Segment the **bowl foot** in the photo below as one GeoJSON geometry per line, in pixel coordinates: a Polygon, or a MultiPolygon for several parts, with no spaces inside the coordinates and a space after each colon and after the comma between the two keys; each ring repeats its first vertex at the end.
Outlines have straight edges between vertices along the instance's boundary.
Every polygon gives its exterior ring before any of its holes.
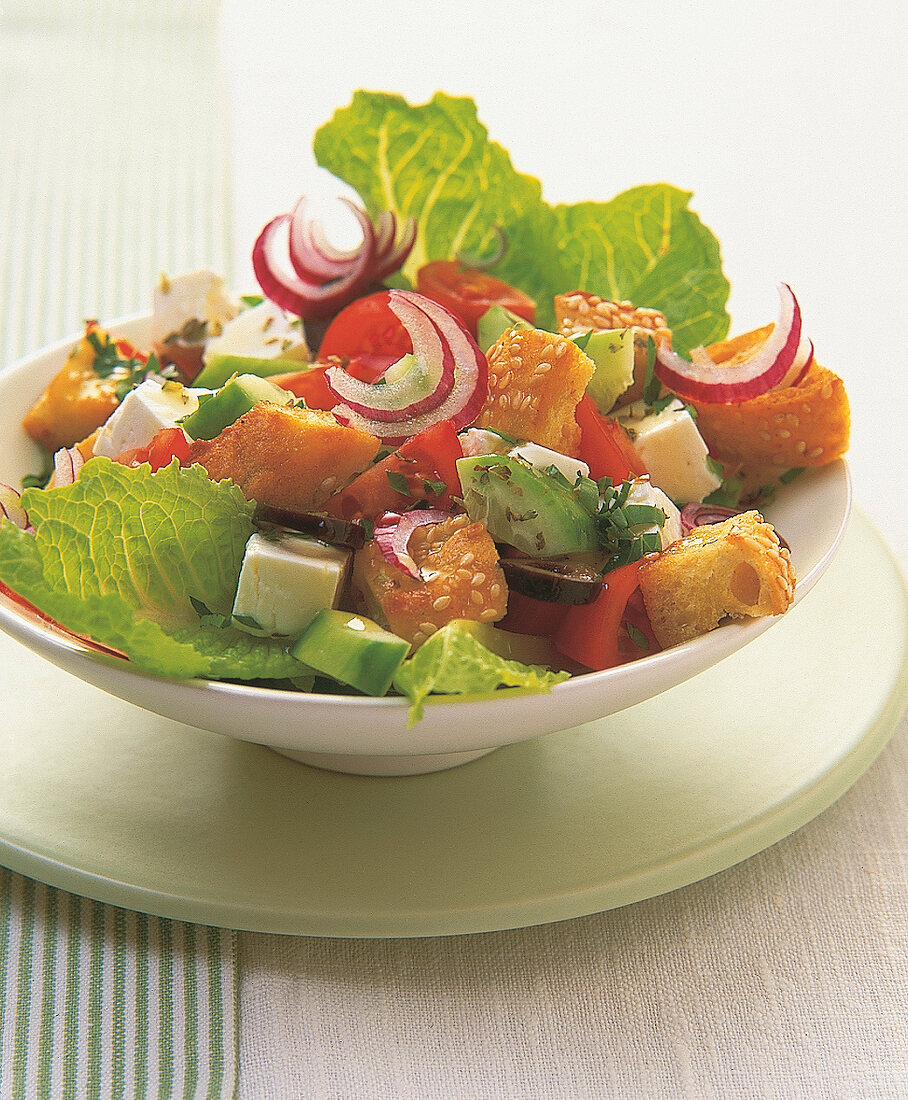
{"type": "Polygon", "coordinates": [[[273,750],[293,760],[321,769],[358,775],[377,776],[400,776],[425,774],[448,769],[473,761],[492,752],[495,748],[487,748],[458,752],[438,754],[388,756],[319,753],[277,748],[273,750]]]}

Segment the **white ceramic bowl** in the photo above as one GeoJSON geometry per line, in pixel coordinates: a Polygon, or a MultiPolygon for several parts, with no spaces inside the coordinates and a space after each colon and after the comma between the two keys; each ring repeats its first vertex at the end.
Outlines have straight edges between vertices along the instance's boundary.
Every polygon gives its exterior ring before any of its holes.
{"type": "MultiPolygon", "coordinates": [[[[54,664],[114,695],[169,718],[241,740],[263,744],[303,762],[335,770],[372,775],[418,774],[450,767],[481,756],[497,747],[586,723],[635,705],[700,673],[762,634],[778,620],[767,618],[730,623],[698,639],[611,670],[577,676],[554,687],[550,694],[531,694],[515,688],[457,700],[431,696],[422,721],[407,729],[408,702],[404,699],[317,695],[201,680],[167,680],[138,672],[125,660],[103,655],[0,596],[0,628],[54,664]]],[[[843,536],[851,506],[851,484],[846,464],[840,461],[797,478],[764,512],[789,542],[797,578],[796,601],[804,598],[827,568],[843,536]]],[[[21,420],[79,337],[74,336],[0,371],[0,482],[17,485],[23,475],[39,467],[40,453],[21,429],[21,420]]],[[[148,318],[136,317],[111,324],[110,329],[141,344],[147,340],[148,318]]]]}

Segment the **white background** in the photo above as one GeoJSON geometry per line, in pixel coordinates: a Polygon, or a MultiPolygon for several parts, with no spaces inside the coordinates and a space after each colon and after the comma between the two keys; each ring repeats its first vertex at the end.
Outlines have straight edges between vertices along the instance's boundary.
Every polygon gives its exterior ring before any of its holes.
{"type": "Polygon", "coordinates": [[[908,45],[905,16],[891,4],[741,3],[488,2],[461,0],[456,4],[274,1],[266,9],[245,0],[223,0],[224,71],[232,104],[236,251],[232,276],[243,286],[254,285],[248,253],[260,227],[313,183],[312,134],[359,88],[399,92],[412,103],[424,103],[436,90],[473,97],[492,138],[507,147],[517,170],[540,177],[548,201],[606,200],[627,187],[662,180],[694,192],[692,206],[720,240],[731,293],[732,333],[776,319],[778,281],[790,282],[821,361],[846,379],[853,410],[852,462],[857,500],[900,552],[908,549],[908,519],[902,497],[905,472],[903,416],[908,403],[905,343],[906,259],[906,61],[908,45]]]}

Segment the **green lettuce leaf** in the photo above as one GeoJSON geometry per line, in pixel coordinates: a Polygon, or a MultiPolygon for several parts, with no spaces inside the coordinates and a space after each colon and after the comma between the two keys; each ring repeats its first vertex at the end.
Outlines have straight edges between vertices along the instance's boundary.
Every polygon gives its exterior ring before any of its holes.
{"type": "Polygon", "coordinates": [[[459,253],[482,256],[494,253],[497,227],[504,231],[509,248],[493,273],[537,299],[537,324],[554,328],[553,296],[576,289],[663,310],[672,328],[674,347],[681,352],[727,335],[729,285],[722,272],[718,241],[688,206],[692,194],[661,183],[632,188],[609,201],[549,206],[537,179],[517,172],[504,148],[489,139],[472,100],[438,93],[426,104],[412,107],[400,96],[358,90],[349,106],[340,110],[315,134],[314,149],[318,163],[358,191],[373,218],[384,208],[418,220],[417,242],[401,274],[411,286],[420,266],[433,259],[451,259],[459,253]]]}
{"type": "Polygon", "coordinates": [[[554,684],[570,678],[567,672],[553,672],[542,667],[502,658],[481,644],[472,633],[472,623],[455,619],[433,634],[412,656],[403,663],[394,677],[393,687],[411,701],[408,723],[411,727],[423,717],[425,699],[430,693],[447,694],[471,694],[491,692],[501,686],[519,687],[532,691],[549,691],[554,684]]]}
{"type": "Polygon", "coordinates": [[[74,485],[52,489],[29,489],[22,497],[36,534],[29,534],[8,523],[0,523],[0,580],[69,629],[123,652],[142,670],[169,677],[272,678],[297,675],[302,668],[278,641],[254,638],[237,629],[201,626],[192,598],[219,614],[230,613],[246,540],[252,532],[252,504],[229,482],[212,483],[200,467],[181,469],[176,461],[153,475],[147,465],[129,469],[102,457],[87,462],[74,485]]]}

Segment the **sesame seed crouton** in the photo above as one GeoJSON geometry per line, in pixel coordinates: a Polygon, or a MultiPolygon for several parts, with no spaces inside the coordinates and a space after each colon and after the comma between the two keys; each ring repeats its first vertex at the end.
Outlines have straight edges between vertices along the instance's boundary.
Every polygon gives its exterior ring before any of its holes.
{"type": "Polygon", "coordinates": [[[380,449],[380,441],[370,434],[340,424],[329,412],[288,406],[262,401],[211,440],[197,440],[190,445],[189,460],[205,467],[212,480],[229,478],[241,488],[246,497],[268,505],[304,511],[316,510],[348,479],[368,466],[380,449]]]}
{"type": "Polygon", "coordinates": [[[697,527],[663,551],[646,559],[640,569],[640,586],[645,606],[657,640],[665,648],[681,643],[714,629],[725,618],[757,617],[782,614],[793,602],[795,578],[788,550],[782,547],[772,526],[756,511],[748,511],[719,523],[697,527]]]}

